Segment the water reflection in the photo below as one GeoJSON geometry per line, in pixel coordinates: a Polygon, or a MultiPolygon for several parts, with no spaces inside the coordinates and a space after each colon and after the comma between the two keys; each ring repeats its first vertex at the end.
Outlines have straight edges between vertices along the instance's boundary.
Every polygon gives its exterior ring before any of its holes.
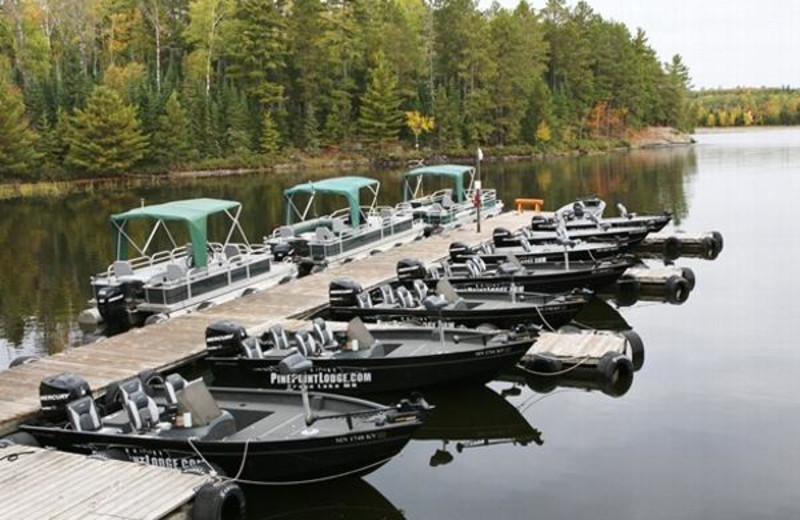
{"type": "Polygon", "coordinates": [[[337,519],[360,520],[396,520],[405,518],[403,512],[392,504],[381,492],[364,480],[356,478],[348,478],[311,486],[271,488],[245,488],[247,507],[247,518],[251,520],[329,520],[337,519]]]}
{"type": "MultiPolygon", "coordinates": [[[[57,352],[81,341],[75,319],[90,297],[89,276],[106,268],[112,257],[111,234],[107,218],[112,214],[144,203],[150,204],[185,198],[208,197],[238,200],[244,204],[241,222],[249,238],[255,242],[283,221],[282,190],[300,181],[332,174],[297,174],[259,174],[243,176],[196,179],[99,189],[83,194],[60,197],[1,201],[0,247],[0,368],[19,355],[57,352]]],[[[673,150],[643,151],[617,155],[554,159],[546,161],[484,164],[483,171],[485,185],[496,188],[509,207],[515,197],[536,195],[545,198],[548,207],[556,207],[581,195],[595,193],[611,202],[620,201],[636,211],[673,211],[678,222],[686,212],[685,186],[694,175],[696,167],[695,154],[691,147],[673,150]]],[[[347,173],[377,177],[382,183],[380,202],[388,204],[399,201],[402,191],[402,171],[353,171],[347,173]]],[[[317,209],[321,213],[328,211],[339,201],[332,200],[317,209]]],[[[210,221],[210,233],[220,232],[210,221]]]]}

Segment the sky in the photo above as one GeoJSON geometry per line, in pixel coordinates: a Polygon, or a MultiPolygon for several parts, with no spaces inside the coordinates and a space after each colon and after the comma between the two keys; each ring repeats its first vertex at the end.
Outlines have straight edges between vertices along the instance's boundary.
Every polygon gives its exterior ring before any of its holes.
{"type": "MultiPolygon", "coordinates": [[[[800,0],[587,0],[588,4],[605,18],[625,23],[633,33],[638,26],[644,29],[652,46],[663,62],[669,60],[673,54],[680,54],[689,68],[694,88],[705,88],[747,86],[766,86],[777,87],[785,85],[800,87],[800,0]]],[[[528,0],[535,9],[542,9],[546,0],[528,0]]],[[[515,7],[519,0],[498,0],[502,6],[515,7]]],[[[488,7],[492,0],[481,0],[481,7],[488,7]]],[[[568,0],[571,6],[578,0],[568,0]]]]}

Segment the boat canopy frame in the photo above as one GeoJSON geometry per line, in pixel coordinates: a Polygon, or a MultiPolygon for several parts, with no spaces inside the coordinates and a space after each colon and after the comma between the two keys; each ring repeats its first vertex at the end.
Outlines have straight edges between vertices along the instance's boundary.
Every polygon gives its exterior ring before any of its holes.
{"type": "Polygon", "coordinates": [[[294,218],[297,217],[299,222],[305,221],[314,203],[317,194],[327,194],[344,196],[348,204],[350,216],[350,228],[357,229],[361,223],[360,191],[364,188],[368,189],[373,196],[373,200],[369,206],[370,210],[376,209],[380,184],[379,180],[357,176],[345,176],[315,181],[306,182],[284,190],[284,196],[286,200],[286,224],[290,226],[294,223],[294,218]],[[301,194],[310,196],[302,209],[295,204],[294,197],[301,194]]]}
{"type": "Polygon", "coordinates": [[[425,177],[443,177],[451,179],[454,185],[453,196],[454,202],[459,203],[465,202],[467,197],[467,193],[471,193],[474,187],[475,173],[475,168],[472,166],[452,164],[443,164],[439,165],[426,166],[415,168],[404,173],[404,201],[408,201],[423,197],[423,181],[425,177]],[[464,177],[469,174],[469,182],[467,186],[464,185],[464,177]]]}
{"type": "Polygon", "coordinates": [[[117,260],[128,260],[128,245],[132,245],[141,256],[147,256],[147,251],[159,230],[163,229],[174,248],[180,248],[165,222],[185,222],[190,238],[194,267],[206,267],[208,260],[208,251],[207,221],[209,216],[220,213],[225,214],[231,222],[223,247],[229,244],[237,230],[247,246],[249,241],[239,221],[242,205],[238,201],[204,198],[182,200],[141,207],[111,216],[112,236],[117,260]],[[155,224],[142,247],[128,234],[128,223],[135,220],[155,220],[155,224]]]}

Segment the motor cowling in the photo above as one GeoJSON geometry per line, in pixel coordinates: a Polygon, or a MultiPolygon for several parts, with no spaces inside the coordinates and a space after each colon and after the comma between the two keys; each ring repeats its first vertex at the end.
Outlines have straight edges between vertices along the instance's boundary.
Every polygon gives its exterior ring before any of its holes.
{"type": "Polygon", "coordinates": [[[97,291],[96,296],[97,308],[104,320],[109,321],[113,321],[126,315],[127,309],[127,305],[125,289],[122,285],[100,287],[97,291]]]}
{"type": "Polygon", "coordinates": [[[282,261],[291,255],[292,255],[293,251],[291,244],[284,242],[279,242],[281,243],[276,243],[271,246],[271,250],[273,257],[275,261],[282,261]]]}
{"type": "Polygon", "coordinates": [[[470,247],[466,244],[462,242],[453,242],[449,247],[449,255],[452,262],[459,263],[464,263],[471,256],[475,254],[470,247]]]}
{"type": "Polygon", "coordinates": [[[49,421],[58,422],[67,420],[67,405],[71,402],[86,396],[93,396],[90,386],[86,380],[72,373],[66,372],[44,378],[40,383],[39,388],[40,404],[44,418],[49,421]]]}
{"type": "Polygon", "coordinates": [[[207,350],[214,353],[233,353],[238,352],[242,343],[248,336],[245,328],[241,325],[232,321],[219,321],[208,325],[205,332],[206,344],[207,350]]]}
{"type": "Polygon", "coordinates": [[[416,259],[403,259],[398,262],[396,269],[398,280],[402,282],[417,279],[425,279],[427,275],[427,271],[424,263],[416,259]]]}
{"type": "Polygon", "coordinates": [[[510,230],[505,228],[499,227],[493,230],[492,236],[495,247],[511,247],[517,245],[513,239],[513,235],[510,230]]]}
{"type": "Polygon", "coordinates": [[[332,281],[329,285],[329,301],[331,306],[343,307],[346,306],[357,306],[357,297],[363,290],[362,286],[357,282],[347,279],[339,279],[332,281]]]}
{"type": "Polygon", "coordinates": [[[531,226],[534,231],[541,230],[546,230],[552,228],[554,224],[554,220],[545,216],[536,214],[531,219],[531,226]]]}

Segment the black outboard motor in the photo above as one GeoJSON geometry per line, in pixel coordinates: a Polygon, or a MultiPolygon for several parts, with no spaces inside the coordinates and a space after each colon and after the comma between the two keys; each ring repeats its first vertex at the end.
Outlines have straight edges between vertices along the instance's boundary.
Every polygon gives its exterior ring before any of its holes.
{"type": "Polygon", "coordinates": [[[249,336],[244,327],[237,323],[232,321],[218,321],[207,326],[205,333],[207,350],[211,353],[224,355],[239,353],[242,342],[249,336]]]}
{"type": "Polygon", "coordinates": [[[48,377],[42,380],[39,387],[40,403],[43,415],[46,420],[53,422],[61,422],[67,420],[67,405],[71,402],[86,396],[92,396],[92,391],[87,381],[82,378],[71,373],[65,373],[67,372],[48,377]]]}
{"type": "Polygon", "coordinates": [[[362,287],[359,283],[352,280],[346,279],[339,279],[332,281],[329,285],[329,302],[331,306],[358,306],[357,295],[364,291],[362,287]]]}
{"type": "Polygon", "coordinates": [[[114,286],[110,286],[102,287],[97,290],[96,296],[97,308],[104,320],[109,323],[114,323],[123,320],[127,320],[127,304],[125,290],[121,284],[114,286]]]}
{"type": "Polygon", "coordinates": [[[398,262],[396,269],[398,280],[402,282],[411,281],[415,279],[425,279],[427,275],[427,271],[424,263],[416,259],[403,259],[398,262]]]}
{"type": "Polygon", "coordinates": [[[293,247],[288,243],[282,242],[280,243],[276,243],[271,246],[271,250],[273,257],[276,262],[282,261],[288,257],[293,254],[293,247]]]}
{"type": "Polygon", "coordinates": [[[453,242],[449,247],[449,255],[452,262],[457,263],[464,263],[469,257],[474,255],[474,251],[466,244],[462,242],[453,242]]]}
{"type": "Polygon", "coordinates": [[[492,234],[493,240],[495,247],[513,247],[518,245],[517,241],[513,239],[513,235],[510,230],[505,228],[499,227],[494,229],[492,234]]]}
{"type": "Polygon", "coordinates": [[[531,226],[534,231],[541,230],[546,230],[552,227],[554,223],[553,219],[547,217],[539,214],[532,216],[531,222],[531,226]]]}

